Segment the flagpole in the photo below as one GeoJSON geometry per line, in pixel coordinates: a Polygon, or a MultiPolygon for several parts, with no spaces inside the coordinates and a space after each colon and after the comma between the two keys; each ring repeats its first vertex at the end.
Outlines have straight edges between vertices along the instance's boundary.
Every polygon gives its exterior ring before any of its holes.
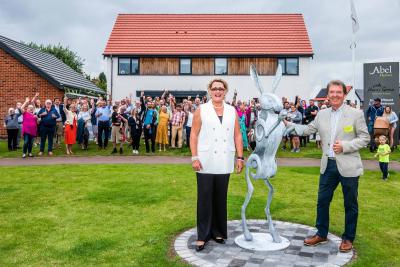
{"type": "Polygon", "coordinates": [[[352,95],[355,96],[356,96],[355,91],[356,86],[355,85],[355,72],[356,46],[357,46],[356,41],[356,33],[359,29],[359,25],[357,16],[356,11],[355,5],[353,0],[350,0],[351,17],[352,23],[352,30],[353,34],[352,37],[352,42],[350,46],[350,47],[352,50],[352,69],[353,67],[352,74],[352,95]]]}
{"type": "Polygon", "coordinates": [[[353,39],[351,47],[352,49],[352,66],[353,70],[352,75],[352,84],[353,88],[351,89],[355,90],[356,86],[355,85],[355,67],[356,51],[356,36],[354,32],[353,35],[353,39]]]}

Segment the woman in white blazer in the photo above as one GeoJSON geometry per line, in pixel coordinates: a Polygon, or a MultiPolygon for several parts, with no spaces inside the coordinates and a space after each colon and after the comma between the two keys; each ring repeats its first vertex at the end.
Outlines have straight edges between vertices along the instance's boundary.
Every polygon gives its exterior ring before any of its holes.
{"type": "Polygon", "coordinates": [[[201,105],[194,114],[192,125],[190,140],[190,146],[192,154],[192,167],[196,171],[197,179],[197,222],[198,240],[196,244],[196,250],[201,251],[209,239],[214,239],[218,243],[224,244],[227,237],[227,212],[226,208],[228,184],[230,173],[234,172],[235,160],[237,174],[242,171],[244,159],[243,156],[243,144],[237,115],[233,107],[226,104],[224,100],[228,90],[228,85],[223,79],[214,79],[208,85],[208,92],[211,98],[207,103],[201,105]],[[235,151],[238,157],[235,159],[235,151]]]}

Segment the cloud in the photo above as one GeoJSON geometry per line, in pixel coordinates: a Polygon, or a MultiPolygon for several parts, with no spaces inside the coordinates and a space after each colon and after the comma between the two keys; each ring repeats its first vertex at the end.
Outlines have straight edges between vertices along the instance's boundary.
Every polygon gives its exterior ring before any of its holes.
{"type": "MultiPolygon", "coordinates": [[[[92,1],[70,0],[66,1],[40,0],[35,1],[23,0],[10,1],[0,0],[0,34],[16,40],[31,41],[46,44],[61,44],[69,47],[85,59],[84,71],[92,75],[96,75],[105,69],[102,53],[118,13],[303,13],[315,54],[312,64],[312,81],[310,92],[315,88],[325,84],[332,78],[339,78],[349,83],[352,76],[351,51],[349,47],[352,40],[352,32],[350,14],[350,5],[348,0],[326,1],[304,0],[300,1],[286,0],[255,0],[251,1],[239,0],[183,0],[112,1],[100,0],[92,1]]],[[[380,59],[387,61],[399,61],[400,53],[400,0],[375,1],[371,0],[355,0],[356,9],[360,24],[360,29],[357,34],[357,44],[356,86],[362,89],[362,63],[376,61],[380,59]]]]}

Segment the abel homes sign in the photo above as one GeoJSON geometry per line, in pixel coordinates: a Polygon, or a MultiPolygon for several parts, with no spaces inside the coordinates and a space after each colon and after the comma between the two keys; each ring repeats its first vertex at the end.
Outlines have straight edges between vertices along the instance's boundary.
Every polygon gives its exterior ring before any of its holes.
{"type": "MultiPolygon", "coordinates": [[[[380,98],[383,106],[391,106],[393,111],[399,116],[399,106],[400,102],[399,97],[399,62],[386,62],[384,63],[368,63],[364,64],[364,110],[368,109],[368,106],[373,103],[373,99],[380,98]]],[[[395,134],[395,141],[399,140],[398,139],[398,129],[395,134]]],[[[397,124],[399,125],[399,121],[397,124]]]]}

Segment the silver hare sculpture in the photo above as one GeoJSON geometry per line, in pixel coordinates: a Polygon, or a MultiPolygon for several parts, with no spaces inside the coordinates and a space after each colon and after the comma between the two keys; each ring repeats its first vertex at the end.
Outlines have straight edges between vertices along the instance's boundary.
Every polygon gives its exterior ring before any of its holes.
{"type": "Polygon", "coordinates": [[[271,92],[267,92],[261,85],[255,66],[251,64],[250,69],[250,74],[257,87],[261,94],[260,102],[261,108],[256,125],[255,131],[256,137],[256,146],[255,150],[249,157],[246,164],[246,170],[245,174],[248,191],[244,202],[241,209],[242,224],[244,236],[247,241],[251,241],[253,238],[248,228],[246,221],[246,209],[252,196],[254,188],[251,181],[250,176],[254,179],[262,179],[268,187],[269,191],[267,203],[265,210],[266,217],[268,221],[269,230],[274,243],[281,243],[282,239],[277,232],[274,227],[270,212],[270,207],[274,191],[270,178],[274,177],[277,171],[277,165],[275,156],[285,131],[285,127],[282,121],[286,114],[284,114],[282,103],[278,96],[274,94],[282,75],[282,70],[279,64],[276,73],[271,92]],[[255,169],[256,173],[250,172],[250,169],[255,169]]]}

